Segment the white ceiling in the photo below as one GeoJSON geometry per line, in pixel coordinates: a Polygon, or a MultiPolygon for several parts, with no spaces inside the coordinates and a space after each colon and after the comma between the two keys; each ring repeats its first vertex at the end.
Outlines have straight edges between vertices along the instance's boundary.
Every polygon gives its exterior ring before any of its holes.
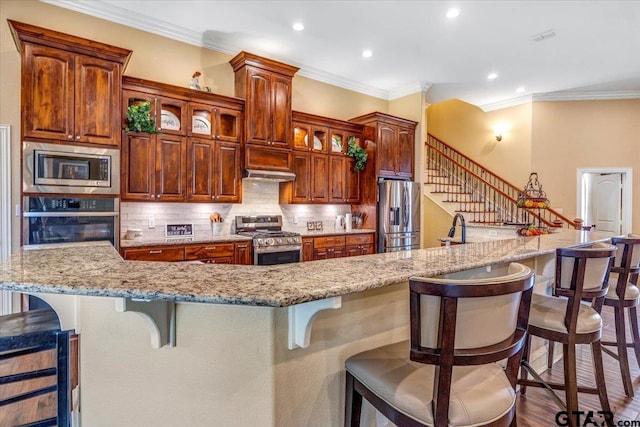
{"type": "Polygon", "coordinates": [[[528,99],[640,98],[640,1],[292,1],[244,1],[94,0],[88,1],[42,0],[49,3],[233,55],[243,50],[301,67],[298,74],[382,98],[391,99],[428,88],[427,97],[432,102],[455,98],[489,109],[528,99]],[[539,42],[531,41],[531,36],[553,29],[556,35],[539,42]],[[460,9],[460,15],[454,19],[445,18],[447,10],[454,6],[460,9]],[[291,28],[296,21],[304,23],[305,31],[297,32],[291,28]],[[363,49],[372,49],[373,57],[365,59],[361,56],[363,49]],[[491,82],[486,76],[493,71],[500,76],[491,82]],[[516,93],[517,87],[524,87],[526,92],[516,93]]]}

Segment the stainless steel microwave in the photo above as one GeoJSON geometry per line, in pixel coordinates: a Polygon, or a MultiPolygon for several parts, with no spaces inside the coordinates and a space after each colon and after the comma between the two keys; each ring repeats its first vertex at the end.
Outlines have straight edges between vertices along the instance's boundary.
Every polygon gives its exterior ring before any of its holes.
{"type": "Polygon", "coordinates": [[[73,145],[32,142],[23,142],[23,192],[28,193],[93,194],[120,194],[120,153],[118,149],[89,147],[73,145]]]}

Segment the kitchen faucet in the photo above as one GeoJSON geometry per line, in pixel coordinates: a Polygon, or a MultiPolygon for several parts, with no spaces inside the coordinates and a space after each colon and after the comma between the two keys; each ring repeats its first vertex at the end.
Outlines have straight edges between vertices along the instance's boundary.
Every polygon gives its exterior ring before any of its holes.
{"type": "Polygon", "coordinates": [[[456,226],[456,225],[459,218],[462,231],[461,229],[461,243],[466,243],[466,227],[465,220],[463,215],[459,213],[456,213],[453,219],[453,223],[452,226],[449,231],[448,236],[450,238],[454,237],[456,226]]]}

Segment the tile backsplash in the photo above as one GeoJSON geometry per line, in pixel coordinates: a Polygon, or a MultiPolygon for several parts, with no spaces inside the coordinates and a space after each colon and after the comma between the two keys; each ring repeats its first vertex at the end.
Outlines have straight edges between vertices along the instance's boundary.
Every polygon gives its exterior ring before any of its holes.
{"type": "Polygon", "coordinates": [[[336,215],[348,213],[351,205],[279,205],[279,184],[275,182],[243,179],[243,202],[239,204],[200,203],[121,202],[121,235],[125,234],[128,228],[140,228],[143,232],[143,240],[155,240],[165,238],[165,224],[176,224],[193,223],[196,236],[212,233],[212,225],[208,216],[214,212],[219,212],[224,220],[222,224],[222,234],[234,233],[232,226],[236,216],[251,215],[283,215],[283,230],[302,232],[306,230],[306,221],[323,221],[324,230],[333,230],[336,215]],[[155,222],[155,228],[149,228],[150,218],[155,222]]]}

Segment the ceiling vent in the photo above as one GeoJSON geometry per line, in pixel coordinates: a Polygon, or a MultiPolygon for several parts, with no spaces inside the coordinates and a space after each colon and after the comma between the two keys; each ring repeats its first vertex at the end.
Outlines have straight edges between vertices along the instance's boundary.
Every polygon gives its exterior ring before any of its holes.
{"type": "Polygon", "coordinates": [[[550,29],[550,30],[545,31],[534,35],[529,37],[529,39],[535,42],[539,42],[544,40],[555,36],[556,34],[554,30],[550,29]]]}

